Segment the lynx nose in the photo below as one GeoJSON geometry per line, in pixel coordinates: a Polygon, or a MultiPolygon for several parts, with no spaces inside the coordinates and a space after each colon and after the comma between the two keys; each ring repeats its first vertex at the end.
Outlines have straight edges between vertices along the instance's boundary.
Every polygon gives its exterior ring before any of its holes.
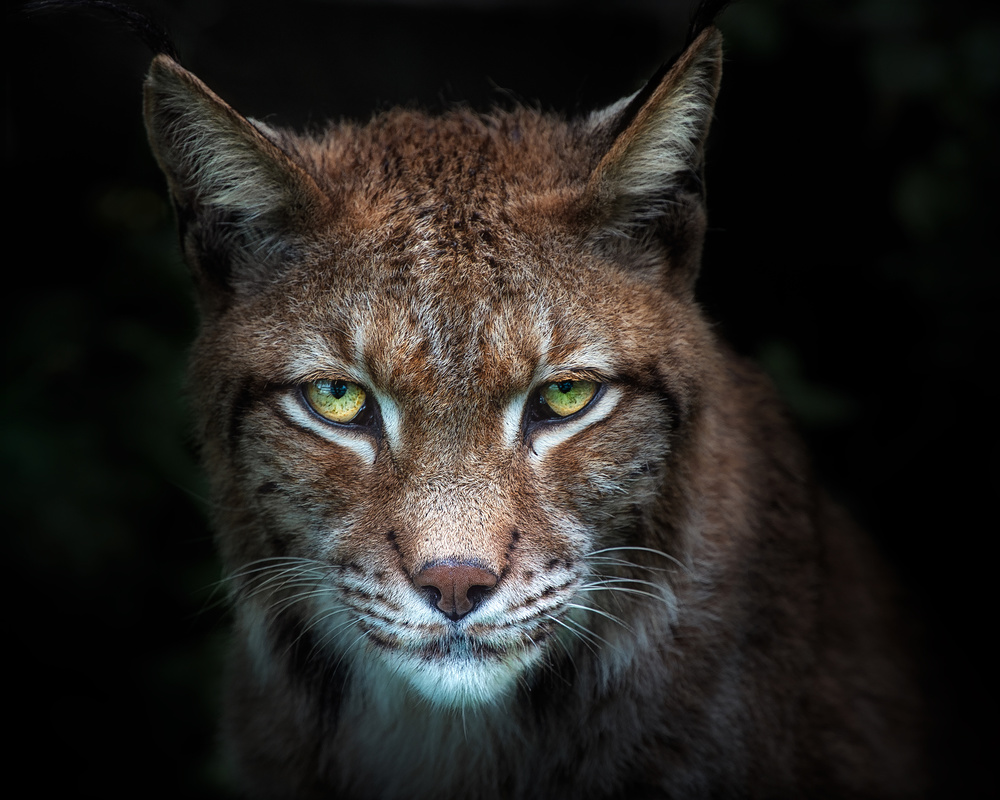
{"type": "Polygon", "coordinates": [[[429,594],[437,608],[454,622],[469,613],[496,584],[498,579],[493,572],[469,563],[457,562],[440,562],[425,567],[412,579],[415,586],[429,594]]]}

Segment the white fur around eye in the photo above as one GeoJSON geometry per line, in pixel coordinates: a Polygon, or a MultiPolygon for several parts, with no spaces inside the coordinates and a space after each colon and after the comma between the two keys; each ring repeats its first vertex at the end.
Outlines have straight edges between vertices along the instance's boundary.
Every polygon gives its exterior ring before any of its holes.
{"type": "Polygon", "coordinates": [[[514,448],[522,437],[522,423],[527,403],[532,393],[524,392],[512,398],[505,409],[503,417],[503,433],[505,445],[509,448],[514,448]]]}
{"type": "Polygon", "coordinates": [[[341,427],[325,422],[307,408],[299,395],[298,389],[293,389],[280,396],[279,405],[282,411],[296,427],[308,430],[319,435],[333,443],[350,449],[369,464],[374,463],[376,452],[375,443],[369,434],[346,427],[341,427]]]}
{"type": "Polygon", "coordinates": [[[574,437],[584,429],[609,416],[617,406],[623,394],[621,389],[613,385],[605,385],[605,389],[586,410],[557,423],[539,425],[532,434],[530,459],[537,464],[554,448],[574,437]]]}
{"type": "Polygon", "coordinates": [[[401,448],[402,436],[402,415],[396,402],[388,396],[379,396],[377,400],[382,419],[383,431],[387,438],[391,449],[395,452],[399,452],[401,448]]]}

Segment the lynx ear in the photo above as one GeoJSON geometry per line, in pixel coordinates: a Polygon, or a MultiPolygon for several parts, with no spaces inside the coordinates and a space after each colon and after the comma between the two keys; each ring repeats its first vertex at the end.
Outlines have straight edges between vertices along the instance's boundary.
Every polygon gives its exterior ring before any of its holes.
{"type": "Polygon", "coordinates": [[[613,142],[592,173],[584,196],[597,238],[637,240],[657,238],[669,246],[672,267],[696,271],[704,227],[702,173],[703,150],[721,76],[721,36],[715,28],[709,28],[701,32],[671,66],[665,67],[637,94],[596,115],[593,123],[613,142]]]}
{"type": "Polygon", "coordinates": [[[275,135],[236,112],[198,79],[166,54],[155,57],[145,84],[145,120],[152,149],[167,179],[175,207],[186,257],[210,302],[224,303],[230,291],[247,290],[272,272],[294,246],[298,233],[317,225],[331,205],[314,180],[269,136],[275,135]]]}

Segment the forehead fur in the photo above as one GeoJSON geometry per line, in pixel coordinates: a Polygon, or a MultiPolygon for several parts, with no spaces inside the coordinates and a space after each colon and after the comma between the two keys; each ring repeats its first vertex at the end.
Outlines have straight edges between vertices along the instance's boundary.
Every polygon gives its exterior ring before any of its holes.
{"type": "Polygon", "coordinates": [[[560,220],[540,212],[547,202],[564,210],[571,197],[581,194],[595,162],[594,133],[585,130],[586,121],[571,122],[528,109],[482,115],[464,109],[436,117],[409,111],[394,111],[375,117],[368,125],[340,124],[310,138],[269,131],[270,135],[303,166],[333,203],[330,226],[312,237],[278,291],[279,302],[292,297],[312,321],[345,329],[340,350],[358,350],[357,332],[363,332],[372,365],[409,364],[404,353],[428,362],[446,361],[459,374],[488,373],[496,359],[482,357],[495,346],[505,347],[508,363],[523,363],[521,382],[530,379],[531,367],[544,354],[556,361],[568,358],[576,341],[593,340],[606,320],[622,315],[622,281],[632,285],[637,278],[595,262],[572,236],[559,236],[560,220]],[[527,330],[522,322],[526,315],[537,322],[527,330]]]}
{"type": "Polygon", "coordinates": [[[545,194],[583,188],[605,143],[599,133],[580,121],[568,122],[556,116],[524,108],[485,115],[459,109],[438,117],[403,109],[380,114],[365,126],[348,123],[332,126],[323,135],[302,139],[287,136],[281,144],[293,150],[331,198],[344,200],[348,210],[371,216],[371,222],[379,225],[397,218],[401,212],[424,220],[428,225],[488,219],[494,224],[503,221],[504,210],[545,194]]]}

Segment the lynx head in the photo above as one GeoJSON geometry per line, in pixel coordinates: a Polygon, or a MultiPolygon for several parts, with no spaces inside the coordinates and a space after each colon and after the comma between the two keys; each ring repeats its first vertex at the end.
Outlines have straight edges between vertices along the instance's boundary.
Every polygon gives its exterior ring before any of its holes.
{"type": "Polygon", "coordinates": [[[602,111],[572,121],[526,109],[481,115],[462,110],[435,117],[397,109],[362,125],[336,124],[320,136],[301,136],[244,118],[167,55],[156,57],[146,85],[147,129],[176,206],[184,252],[197,281],[203,326],[193,352],[192,383],[204,456],[212,483],[219,548],[232,583],[237,619],[263,676],[285,670],[386,686],[446,708],[497,702],[555,665],[606,647],[623,654],[645,625],[669,624],[675,559],[684,560],[686,455],[699,434],[699,398],[718,366],[717,347],[691,296],[705,227],[700,182],[703,146],[720,74],[720,36],[710,27],[642,91],[602,111]]]}

